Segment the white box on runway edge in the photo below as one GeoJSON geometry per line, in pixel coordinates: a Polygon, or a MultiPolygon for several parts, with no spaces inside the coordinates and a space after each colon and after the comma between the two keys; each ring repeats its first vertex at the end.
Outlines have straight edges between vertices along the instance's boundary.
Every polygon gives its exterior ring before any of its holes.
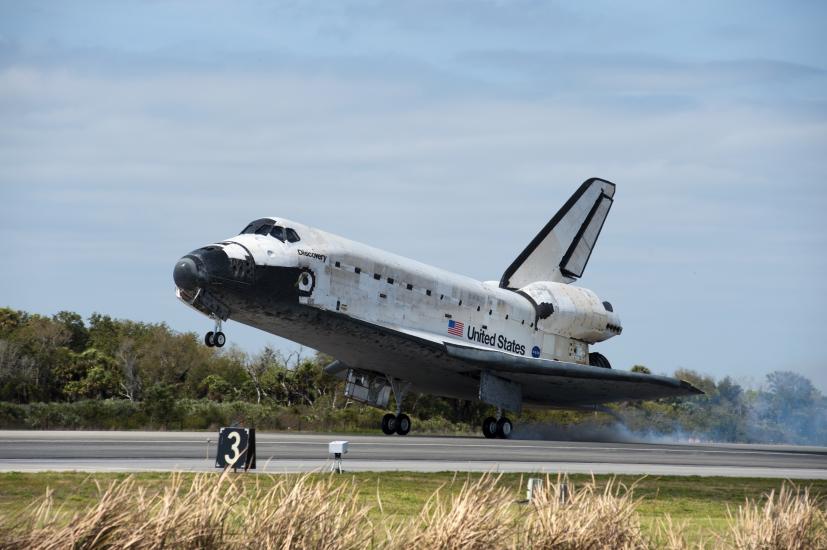
{"type": "Polygon", "coordinates": [[[347,453],[349,442],[347,441],[334,441],[329,443],[329,454],[343,454],[347,453]]]}

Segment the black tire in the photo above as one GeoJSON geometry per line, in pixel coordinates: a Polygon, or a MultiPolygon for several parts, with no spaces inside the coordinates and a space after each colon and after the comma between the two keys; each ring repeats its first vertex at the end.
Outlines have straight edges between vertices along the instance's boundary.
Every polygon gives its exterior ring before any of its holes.
{"type": "Polygon", "coordinates": [[[601,354],[597,352],[590,352],[589,355],[589,365],[601,368],[612,369],[609,361],[606,357],[601,354]]]}
{"type": "Polygon", "coordinates": [[[396,431],[396,415],[389,413],[383,416],[381,424],[381,428],[384,434],[389,435],[393,435],[396,431]]]}
{"type": "Polygon", "coordinates": [[[513,424],[509,419],[505,417],[501,417],[499,421],[497,421],[496,426],[496,436],[502,439],[506,439],[510,437],[513,430],[513,424]]]}
{"type": "Polygon", "coordinates": [[[496,437],[497,427],[497,420],[493,417],[488,417],[483,420],[482,426],[482,430],[485,437],[490,439],[496,437]]]}
{"type": "Polygon", "coordinates": [[[412,423],[410,419],[407,415],[403,413],[396,417],[396,433],[401,436],[407,435],[410,431],[412,423]]]}
{"type": "Polygon", "coordinates": [[[207,347],[213,347],[214,345],[213,338],[214,332],[210,331],[206,333],[204,338],[204,342],[207,347]]]}
{"type": "Polygon", "coordinates": [[[226,342],[226,337],[223,332],[219,331],[214,334],[212,338],[214,346],[219,347],[219,348],[224,346],[226,342]]]}

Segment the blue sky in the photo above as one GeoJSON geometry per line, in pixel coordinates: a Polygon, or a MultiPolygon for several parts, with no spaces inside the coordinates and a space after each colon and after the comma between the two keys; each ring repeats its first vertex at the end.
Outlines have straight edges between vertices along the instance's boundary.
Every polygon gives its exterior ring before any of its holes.
{"type": "MultiPolygon", "coordinates": [[[[495,280],[583,179],[598,175],[619,184],[615,204],[581,284],[613,302],[624,323],[624,334],[598,347],[621,369],[640,362],[661,373],[683,367],[759,385],[767,372],[780,369],[802,372],[827,391],[827,348],[820,342],[827,329],[827,159],[827,43],[823,30],[827,12],[824,2],[447,2],[4,2],[0,3],[0,229],[5,255],[0,274],[0,304],[42,313],[68,309],[169,324],[177,330],[205,331],[210,324],[174,299],[171,272],[176,259],[195,247],[236,234],[250,219],[277,214],[483,280],[495,280]]],[[[229,340],[254,353],[268,342],[288,349],[285,341],[230,322],[229,340]]]]}

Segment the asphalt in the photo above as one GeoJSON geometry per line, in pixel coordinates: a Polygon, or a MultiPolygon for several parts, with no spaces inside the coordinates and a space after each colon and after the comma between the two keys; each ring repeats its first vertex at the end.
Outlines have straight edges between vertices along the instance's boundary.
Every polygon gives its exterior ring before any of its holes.
{"type": "MultiPolygon", "coordinates": [[[[510,440],[489,440],[479,437],[374,436],[296,433],[257,433],[257,471],[274,473],[321,470],[332,467],[327,444],[335,440],[349,440],[349,449],[343,464],[346,471],[475,471],[571,473],[761,477],[800,479],[827,479],[827,447],[703,444],[671,444],[510,440]]],[[[0,471],[214,471],[217,432],[0,431],[0,471]]]]}

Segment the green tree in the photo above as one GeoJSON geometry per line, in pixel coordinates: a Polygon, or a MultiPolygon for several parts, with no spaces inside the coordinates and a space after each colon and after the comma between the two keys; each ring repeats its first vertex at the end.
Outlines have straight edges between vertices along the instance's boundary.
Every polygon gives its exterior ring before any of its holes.
{"type": "Polygon", "coordinates": [[[260,404],[262,397],[266,398],[269,395],[265,375],[271,370],[279,368],[279,363],[278,358],[274,350],[269,346],[265,346],[261,353],[252,358],[244,358],[243,367],[252,384],[256,397],[256,402],[260,404]]]}
{"type": "Polygon", "coordinates": [[[727,376],[717,383],[717,392],[719,399],[730,403],[731,404],[741,404],[741,400],[743,395],[743,388],[732,379],[731,377],[727,376]]]}
{"type": "Polygon", "coordinates": [[[178,410],[173,387],[167,384],[161,383],[157,383],[147,387],[142,404],[142,408],[152,422],[163,427],[167,427],[178,420],[178,410]]]}
{"type": "Polygon", "coordinates": [[[64,362],[68,360],[69,349],[65,347],[70,340],[71,336],[68,330],[61,324],[49,318],[38,315],[33,315],[27,318],[26,323],[17,329],[12,336],[13,340],[20,345],[22,353],[30,357],[34,366],[34,391],[31,398],[41,400],[50,400],[61,395],[62,389],[54,384],[53,372],[59,369],[64,362]]]}
{"type": "Polygon", "coordinates": [[[0,338],[4,339],[9,337],[19,328],[24,325],[27,319],[27,315],[23,312],[9,308],[5,307],[0,309],[0,338]]]}
{"type": "Polygon", "coordinates": [[[70,400],[85,399],[102,399],[116,396],[121,382],[120,374],[115,361],[98,350],[91,348],[80,354],[73,354],[71,359],[63,370],[63,391],[70,400]]]}
{"type": "Polygon", "coordinates": [[[0,401],[12,401],[22,403],[29,403],[37,394],[37,369],[34,359],[23,352],[22,347],[18,342],[0,339],[0,401]]]}
{"type": "Polygon", "coordinates": [[[823,443],[827,437],[825,426],[827,419],[827,408],[823,397],[807,378],[796,373],[787,371],[776,371],[767,375],[767,391],[760,392],[755,402],[758,419],[783,442],[796,443],[823,443]]]}
{"type": "Polygon", "coordinates": [[[227,400],[232,400],[237,396],[237,392],[230,383],[220,376],[215,374],[212,374],[203,379],[202,383],[202,387],[207,398],[211,400],[221,402],[227,400]]]}
{"type": "Polygon", "coordinates": [[[96,312],[89,317],[88,340],[88,344],[93,347],[110,356],[114,356],[118,348],[118,343],[120,335],[119,323],[108,315],[104,315],[96,312]]]}
{"type": "Polygon", "coordinates": [[[66,345],[73,351],[79,353],[86,349],[89,338],[89,334],[82,317],[78,314],[74,312],[65,311],[61,311],[53,316],[53,320],[63,326],[69,334],[69,340],[66,345]]]}

